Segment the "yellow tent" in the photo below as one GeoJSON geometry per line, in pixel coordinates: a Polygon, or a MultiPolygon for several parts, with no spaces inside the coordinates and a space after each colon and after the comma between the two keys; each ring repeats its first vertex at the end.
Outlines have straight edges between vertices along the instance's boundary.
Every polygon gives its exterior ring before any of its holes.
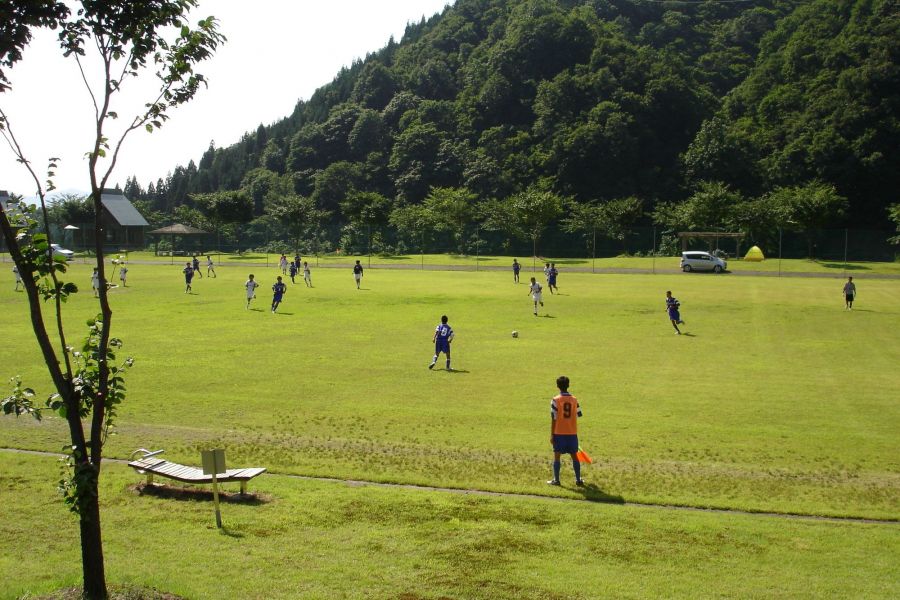
{"type": "Polygon", "coordinates": [[[758,262],[764,261],[765,257],[762,251],[759,247],[754,245],[749,249],[744,258],[745,261],[758,262]]]}

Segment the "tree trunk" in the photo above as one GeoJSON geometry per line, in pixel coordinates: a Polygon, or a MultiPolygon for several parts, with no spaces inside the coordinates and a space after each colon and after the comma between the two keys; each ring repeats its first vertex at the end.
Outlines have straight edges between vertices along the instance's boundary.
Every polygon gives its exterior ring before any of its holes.
{"type": "Polygon", "coordinates": [[[106,587],[103,552],[102,547],[99,502],[98,476],[97,469],[92,465],[88,464],[80,467],[92,471],[85,485],[89,488],[81,491],[87,496],[81,504],[80,521],[80,526],[84,593],[84,597],[89,600],[106,600],[108,596],[106,587]]]}

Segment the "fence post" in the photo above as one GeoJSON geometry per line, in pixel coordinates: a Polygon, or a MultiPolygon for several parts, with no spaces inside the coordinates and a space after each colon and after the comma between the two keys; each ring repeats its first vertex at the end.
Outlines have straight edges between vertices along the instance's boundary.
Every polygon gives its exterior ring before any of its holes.
{"type": "Polygon", "coordinates": [[[846,274],[848,266],[848,228],[845,228],[845,234],[844,257],[844,274],[846,274]]]}
{"type": "Polygon", "coordinates": [[[782,264],[781,266],[782,258],[782,239],[783,229],[779,226],[779,249],[778,272],[778,276],[781,277],[782,264]]]}
{"type": "Polygon", "coordinates": [[[370,269],[371,265],[371,226],[367,224],[368,245],[367,249],[368,259],[368,266],[370,269]]]}
{"type": "Polygon", "coordinates": [[[476,226],[476,260],[475,267],[476,273],[479,269],[480,247],[480,226],[476,226]]]}
{"type": "Polygon", "coordinates": [[[652,273],[654,274],[656,273],[655,268],[656,248],[655,244],[656,240],[655,235],[655,225],[652,228],[652,248],[651,252],[652,256],[652,273]]]}
{"type": "Polygon", "coordinates": [[[596,247],[596,227],[593,227],[593,231],[592,252],[592,273],[595,273],[595,269],[596,247]]]}

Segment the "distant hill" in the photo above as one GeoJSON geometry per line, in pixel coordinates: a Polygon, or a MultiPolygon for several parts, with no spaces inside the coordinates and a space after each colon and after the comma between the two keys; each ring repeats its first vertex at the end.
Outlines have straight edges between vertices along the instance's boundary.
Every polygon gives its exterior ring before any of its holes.
{"type": "Polygon", "coordinates": [[[404,36],[346,68],[278,123],[259,127],[228,148],[211,148],[200,158],[145,187],[130,179],[125,194],[168,214],[191,201],[188,194],[242,189],[252,197],[256,216],[269,211],[272,190],[288,188],[331,213],[337,224],[350,219],[345,200],[350,193],[379,193],[395,205],[420,203],[433,186],[468,188],[479,199],[502,198],[536,183],[583,202],[637,196],[649,210],[658,202],[685,199],[701,181],[721,181],[748,197],[815,179],[834,185],[850,202],[845,225],[886,227],[886,209],[900,186],[897,59],[900,52],[900,14],[896,0],[763,0],[756,2],[652,2],[640,0],[459,0],[440,14],[407,27],[404,36]]]}

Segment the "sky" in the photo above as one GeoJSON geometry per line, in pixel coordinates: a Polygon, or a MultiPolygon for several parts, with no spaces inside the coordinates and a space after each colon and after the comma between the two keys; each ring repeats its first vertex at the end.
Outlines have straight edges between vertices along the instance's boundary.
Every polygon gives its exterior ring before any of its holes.
{"type": "MultiPolygon", "coordinates": [[[[198,92],[193,101],[170,112],[171,118],[157,132],[133,131],[126,140],[107,186],[124,185],[127,178],[134,174],[143,187],[193,159],[197,163],[212,139],[218,148],[234,144],[245,132],[254,132],[260,123],[268,125],[291,114],[298,100],[307,100],[317,88],[330,82],[341,68],[385,46],[392,34],[399,43],[408,22],[415,22],[441,11],[451,0],[255,0],[201,0],[187,20],[192,24],[212,14],[219,20],[219,31],[229,39],[213,56],[195,69],[208,79],[209,87],[198,92]]],[[[13,88],[0,96],[0,105],[9,119],[10,126],[43,185],[49,157],[60,158],[54,180],[58,192],[87,192],[90,188],[84,156],[93,143],[92,104],[74,59],[63,59],[53,31],[38,32],[23,53],[23,60],[6,71],[13,88]]],[[[131,80],[111,109],[120,114],[111,135],[153,98],[155,78],[151,70],[141,79],[131,80]]],[[[17,162],[5,141],[0,138],[0,189],[28,197],[35,195],[36,185],[25,167],[17,162]]],[[[86,63],[87,80],[100,83],[97,63],[86,63]]]]}

